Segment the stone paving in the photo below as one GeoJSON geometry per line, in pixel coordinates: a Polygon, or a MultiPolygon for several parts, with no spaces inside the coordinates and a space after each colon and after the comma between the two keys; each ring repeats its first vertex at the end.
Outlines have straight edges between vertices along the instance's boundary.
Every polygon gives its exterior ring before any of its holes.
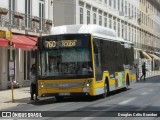
{"type": "Polygon", "coordinates": [[[20,88],[17,88],[13,90],[14,92],[14,101],[16,102],[12,102],[12,91],[11,89],[7,90],[1,90],[0,93],[0,110],[6,109],[12,107],[14,107],[20,104],[26,104],[30,102],[30,87],[24,87],[20,88]]]}

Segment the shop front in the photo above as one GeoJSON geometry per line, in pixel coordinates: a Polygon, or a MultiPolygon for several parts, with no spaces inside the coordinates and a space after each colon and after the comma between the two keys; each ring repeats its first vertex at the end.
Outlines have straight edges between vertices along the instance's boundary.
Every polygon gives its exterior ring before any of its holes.
{"type": "Polygon", "coordinates": [[[12,50],[10,50],[10,40],[5,38],[0,38],[0,67],[1,65],[0,74],[0,89],[5,89],[10,88],[11,84],[11,79],[10,75],[12,75],[12,80],[14,80],[14,83],[19,84],[19,86],[28,86],[30,83],[29,78],[29,74],[31,65],[35,62],[34,59],[35,57],[33,53],[33,48],[35,47],[36,43],[36,37],[23,35],[17,34],[12,34],[12,36],[11,40],[13,44],[12,45],[12,50]],[[11,59],[11,55],[12,57],[12,62],[11,59]],[[12,52],[12,54],[9,53],[12,52]],[[34,41],[33,39],[34,37],[34,41]]]}

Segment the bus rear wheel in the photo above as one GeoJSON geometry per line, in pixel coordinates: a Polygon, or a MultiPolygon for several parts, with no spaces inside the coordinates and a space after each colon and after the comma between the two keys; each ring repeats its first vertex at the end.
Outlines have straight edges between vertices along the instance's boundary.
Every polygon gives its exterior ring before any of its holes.
{"type": "Polygon", "coordinates": [[[127,74],[126,81],[126,85],[125,90],[128,90],[128,86],[130,85],[129,78],[129,76],[127,74]]]}

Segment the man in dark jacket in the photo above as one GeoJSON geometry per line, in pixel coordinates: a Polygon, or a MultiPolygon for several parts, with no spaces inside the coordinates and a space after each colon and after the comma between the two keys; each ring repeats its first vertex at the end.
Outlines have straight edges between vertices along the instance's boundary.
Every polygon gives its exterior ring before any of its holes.
{"type": "Polygon", "coordinates": [[[36,86],[37,88],[36,83],[36,66],[34,63],[31,68],[30,76],[31,84],[31,91],[30,89],[31,95],[31,100],[34,100],[34,93],[35,95],[35,99],[38,100],[37,95],[37,93],[36,88],[37,90],[36,86]]]}
{"type": "Polygon", "coordinates": [[[142,77],[144,77],[144,81],[145,81],[146,73],[146,66],[145,61],[142,66],[142,76],[140,78],[141,81],[142,77]]]}

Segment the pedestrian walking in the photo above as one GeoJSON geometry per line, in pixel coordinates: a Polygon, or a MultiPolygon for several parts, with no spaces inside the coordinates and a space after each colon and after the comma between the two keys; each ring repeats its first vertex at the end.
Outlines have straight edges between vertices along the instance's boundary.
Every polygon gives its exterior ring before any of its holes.
{"type": "Polygon", "coordinates": [[[135,66],[136,77],[137,82],[138,81],[139,75],[139,71],[138,64],[135,64],[134,68],[135,66]]]}
{"type": "Polygon", "coordinates": [[[145,61],[142,66],[142,77],[141,75],[140,80],[142,79],[143,76],[143,78],[144,82],[145,81],[146,73],[146,66],[145,61]]]}
{"type": "Polygon", "coordinates": [[[37,90],[36,92],[37,87],[36,82],[36,66],[34,63],[31,68],[30,76],[31,84],[30,90],[31,96],[31,100],[34,100],[34,94],[35,96],[35,100],[38,100],[37,95],[37,90]]]}

